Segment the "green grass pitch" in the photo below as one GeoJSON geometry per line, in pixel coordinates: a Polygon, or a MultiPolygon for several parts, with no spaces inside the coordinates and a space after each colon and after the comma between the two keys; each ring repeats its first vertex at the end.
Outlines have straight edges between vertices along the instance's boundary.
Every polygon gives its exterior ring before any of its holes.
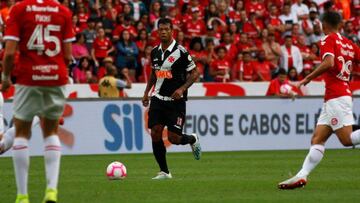
{"type": "MultiPolygon", "coordinates": [[[[108,155],[78,156],[66,156],[62,157],[61,176],[59,187],[59,203],[66,203],[171,203],[197,203],[212,202],[217,203],[234,202],[277,202],[360,202],[360,150],[346,149],[342,150],[327,150],[323,161],[310,176],[308,185],[304,188],[288,191],[281,191],[277,189],[277,183],[289,177],[290,173],[296,173],[308,151],[303,150],[295,151],[258,151],[224,152],[203,153],[202,161],[194,161],[191,153],[168,153],[168,163],[173,176],[173,180],[159,181],[150,180],[158,171],[152,154],[130,154],[108,155]],[[106,166],[111,162],[117,160],[123,162],[128,170],[128,177],[122,181],[108,181],[105,175],[106,166]]],[[[14,203],[16,190],[11,158],[0,158],[0,203],[14,203]]],[[[32,203],[40,203],[42,198],[45,187],[44,169],[42,157],[31,158],[29,189],[32,203]]]]}

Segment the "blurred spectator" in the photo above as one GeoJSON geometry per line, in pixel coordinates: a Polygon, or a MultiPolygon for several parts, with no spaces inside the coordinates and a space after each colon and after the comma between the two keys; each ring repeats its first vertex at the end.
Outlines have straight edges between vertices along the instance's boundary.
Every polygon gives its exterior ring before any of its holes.
{"type": "MultiPolygon", "coordinates": [[[[241,11],[245,10],[244,9],[244,1],[240,0],[239,0],[235,3],[234,10],[230,11],[229,13],[229,17],[231,21],[237,23],[241,21],[241,11]]],[[[216,4],[215,6],[215,12],[216,10],[216,4]]],[[[209,6],[210,8],[210,5],[209,6]]]]}
{"type": "Polygon", "coordinates": [[[79,64],[78,66],[74,68],[72,76],[73,76],[73,82],[76,83],[92,83],[96,82],[96,78],[93,75],[93,66],[91,61],[86,57],[82,57],[79,62],[79,64]]]}
{"type": "Polygon", "coordinates": [[[217,48],[216,51],[218,58],[213,60],[210,66],[210,76],[212,76],[215,82],[229,82],[230,80],[230,74],[231,68],[230,70],[230,65],[229,61],[227,61],[226,57],[227,51],[225,47],[221,46],[217,48]]]}
{"type": "Polygon", "coordinates": [[[91,55],[95,63],[96,67],[99,67],[101,64],[102,66],[102,61],[105,57],[109,56],[110,53],[114,51],[114,48],[110,40],[110,39],[105,36],[105,32],[103,28],[99,28],[97,32],[97,36],[95,39],[93,44],[93,48],[91,52],[91,55]]]}
{"type": "Polygon", "coordinates": [[[103,27],[107,36],[110,36],[112,33],[114,29],[114,24],[112,19],[110,19],[107,17],[108,13],[106,9],[107,8],[102,7],[100,10],[100,14],[99,21],[100,22],[103,24],[103,27]]]}
{"type": "Polygon", "coordinates": [[[224,0],[220,0],[220,2],[219,0],[217,6],[218,14],[219,14],[218,18],[225,23],[228,23],[229,21],[229,17],[228,15],[229,11],[229,7],[228,2],[224,0]]]}
{"type": "Polygon", "coordinates": [[[289,4],[285,4],[283,8],[283,14],[279,16],[279,18],[285,26],[285,33],[283,33],[283,37],[285,35],[289,35],[290,31],[291,31],[292,27],[293,24],[297,24],[298,23],[298,19],[296,14],[292,13],[291,12],[291,5],[289,4]]]}
{"type": "Polygon", "coordinates": [[[285,44],[282,46],[281,47],[282,54],[281,59],[281,67],[285,69],[285,71],[289,70],[290,67],[295,67],[298,73],[299,73],[302,71],[303,67],[303,59],[300,51],[298,47],[293,45],[292,38],[293,37],[289,35],[285,37],[285,44]]]}
{"type": "Polygon", "coordinates": [[[147,83],[150,77],[150,74],[152,70],[151,65],[151,56],[152,46],[146,46],[144,54],[140,59],[141,66],[142,70],[142,72],[139,77],[138,81],[147,83]]]}
{"type": "Polygon", "coordinates": [[[296,0],[295,2],[297,3],[292,4],[291,9],[291,13],[292,15],[296,15],[298,19],[298,20],[302,20],[307,18],[309,14],[309,9],[307,5],[305,4],[303,4],[303,0],[296,0]]]}
{"type": "Polygon", "coordinates": [[[227,50],[227,57],[226,55],[227,60],[231,63],[234,61],[238,51],[235,43],[233,43],[231,36],[229,32],[225,33],[224,34],[222,37],[222,44],[219,46],[224,46],[227,50]]]}
{"type": "Polygon", "coordinates": [[[279,70],[277,78],[273,79],[270,83],[267,91],[266,96],[273,96],[288,97],[293,98],[298,94],[294,91],[294,87],[290,85],[287,78],[287,74],[286,70],[281,68],[279,70]]]}
{"type": "Polygon", "coordinates": [[[301,34],[300,32],[300,28],[299,24],[294,24],[292,28],[291,34],[292,38],[293,45],[296,45],[297,47],[298,43],[298,38],[299,38],[301,34]]]}
{"type": "Polygon", "coordinates": [[[347,21],[346,20],[345,25],[343,29],[344,32],[341,34],[343,35],[347,38],[352,41],[356,44],[359,42],[359,39],[356,32],[355,32],[352,21],[347,21]]]}
{"type": "Polygon", "coordinates": [[[245,9],[248,13],[248,15],[252,13],[253,13],[258,17],[263,17],[265,13],[266,10],[264,5],[263,2],[262,0],[262,2],[258,0],[252,0],[248,1],[245,2],[247,2],[245,6],[245,9]]]}
{"type": "Polygon", "coordinates": [[[275,41],[275,36],[273,33],[269,33],[267,40],[262,45],[263,50],[264,48],[266,60],[270,61],[274,67],[277,67],[279,63],[279,60],[282,55],[282,53],[280,44],[275,41]]]}
{"type": "Polygon", "coordinates": [[[132,0],[131,2],[130,0],[130,5],[132,10],[133,16],[132,14],[133,20],[138,21],[143,14],[147,13],[147,10],[144,3],[138,0],[132,0]]]}
{"type": "Polygon", "coordinates": [[[73,15],[72,18],[72,26],[75,33],[80,33],[81,30],[79,26],[79,20],[77,15],[73,15]]]}
{"type": "Polygon", "coordinates": [[[103,66],[100,66],[100,67],[97,73],[97,77],[99,80],[105,76],[106,74],[106,69],[110,66],[114,66],[114,61],[112,57],[106,57],[103,61],[103,66]]]}
{"type": "Polygon", "coordinates": [[[360,31],[360,5],[358,5],[354,10],[354,16],[349,20],[353,22],[353,24],[355,31],[358,31],[356,32],[360,31]]]}
{"type": "Polygon", "coordinates": [[[132,9],[129,3],[130,2],[126,3],[125,3],[123,7],[123,10],[122,15],[125,17],[130,17],[128,18],[132,19],[132,9]]]}
{"type": "Polygon", "coordinates": [[[87,21],[87,29],[84,30],[83,33],[85,37],[85,42],[89,52],[91,52],[92,48],[93,48],[93,44],[96,37],[95,23],[96,23],[95,20],[96,19],[90,18],[87,21]]]}
{"type": "Polygon", "coordinates": [[[144,27],[147,31],[149,34],[152,30],[152,27],[149,20],[149,15],[147,14],[143,14],[141,17],[140,21],[138,22],[141,22],[144,26],[144,27]]]}
{"type": "Polygon", "coordinates": [[[219,17],[219,13],[218,12],[216,3],[212,2],[208,5],[208,6],[205,11],[205,17],[204,15],[205,22],[206,22],[210,21],[208,20],[214,17],[219,17]]]}
{"type": "Polygon", "coordinates": [[[80,3],[77,7],[77,10],[76,15],[77,13],[79,23],[78,23],[80,30],[80,32],[87,28],[87,21],[89,18],[88,12],[85,7],[84,4],[80,3]]]}
{"type": "Polygon", "coordinates": [[[240,67],[240,71],[239,78],[240,81],[253,81],[255,77],[256,73],[256,72],[253,61],[252,60],[251,54],[250,52],[245,50],[245,51],[242,52],[243,58],[243,63],[240,67]]]}
{"type": "Polygon", "coordinates": [[[106,76],[102,78],[99,82],[99,89],[98,91],[99,97],[104,98],[117,98],[121,95],[119,90],[125,88],[131,88],[131,81],[128,75],[127,69],[123,69],[122,73],[125,80],[121,80],[114,77],[117,75],[117,71],[116,67],[112,66],[108,66],[106,70],[106,76]]]}
{"type": "Polygon", "coordinates": [[[141,29],[143,30],[139,30],[138,39],[137,37],[136,46],[137,46],[139,51],[139,55],[142,56],[142,54],[144,54],[145,49],[148,44],[148,37],[147,33],[145,29],[141,29]]]}
{"type": "Polygon", "coordinates": [[[237,49],[238,47],[239,52],[248,51],[253,52],[257,51],[257,47],[254,45],[253,40],[249,39],[247,34],[246,33],[242,33],[240,34],[240,38],[237,49]]]}
{"type": "Polygon", "coordinates": [[[291,67],[288,71],[288,75],[287,73],[289,81],[299,81],[299,79],[297,71],[295,67],[291,67]]]}
{"type": "Polygon", "coordinates": [[[149,17],[151,18],[149,18],[151,25],[153,25],[155,27],[154,25],[156,20],[157,21],[161,16],[161,1],[153,1],[151,4],[150,10],[149,14],[150,13],[149,17]]]}
{"type": "Polygon", "coordinates": [[[245,10],[242,10],[240,13],[240,19],[242,19],[238,22],[237,23],[238,29],[242,31],[245,23],[248,21],[248,18],[245,10]]]}
{"type": "Polygon", "coordinates": [[[234,77],[234,80],[239,81],[253,81],[256,73],[255,71],[254,63],[252,62],[251,53],[248,51],[246,50],[242,52],[242,60],[239,61],[239,59],[233,68],[234,77]]]}
{"type": "Polygon", "coordinates": [[[258,55],[258,61],[253,62],[255,69],[256,75],[255,80],[258,81],[270,81],[272,76],[272,72],[275,68],[272,64],[272,63],[266,60],[265,51],[263,50],[261,50],[258,55]]]}
{"type": "Polygon", "coordinates": [[[174,7],[169,10],[169,13],[167,17],[172,20],[171,21],[173,26],[174,32],[175,37],[176,35],[177,31],[181,31],[182,25],[182,18],[178,11],[179,9],[175,7],[174,7]]]}
{"type": "Polygon", "coordinates": [[[314,31],[314,25],[319,25],[321,28],[321,23],[319,19],[318,18],[318,12],[316,8],[314,7],[313,7],[309,9],[310,15],[309,13],[309,18],[303,19],[301,22],[301,28],[304,34],[306,34],[306,36],[310,36],[314,31]]]}
{"type": "Polygon", "coordinates": [[[325,36],[322,31],[321,26],[320,24],[315,24],[314,27],[313,33],[310,37],[310,43],[316,43],[320,42],[321,39],[325,36]]]}
{"type": "Polygon", "coordinates": [[[275,34],[278,39],[281,35],[281,33],[285,31],[285,27],[283,23],[280,19],[278,15],[278,9],[276,5],[274,4],[272,4],[270,8],[270,12],[269,16],[265,21],[266,24],[269,31],[270,32],[275,34]]]}
{"type": "Polygon", "coordinates": [[[118,14],[122,12],[123,10],[123,4],[121,4],[125,1],[121,0],[112,0],[113,4],[113,8],[115,9],[118,14]]]}
{"type": "Polygon", "coordinates": [[[135,39],[136,38],[138,34],[137,35],[137,30],[135,28],[131,23],[131,17],[129,16],[124,16],[124,21],[123,23],[118,25],[113,32],[113,40],[115,41],[119,40],[121,33],[125,30],[126,30],[130,33],[131,37],[131,38],[135,39]]]}
{"type": "Polygon", "coordinates": [[[235,22],[233,22],[229,24],[229,32],[232,40],[235,45],[237,45],[239,43],[240,39],[240,32],[238,27],[235,22]]]}
{"type": "Polygon", "coordinates": [[[258,37],[261,31],[264,27],[263,22],[259,20],[258,21],[255,13],[250,13],[249,19],[248,21],[244,23],[243,30],[244,33],[247,33],[248,37],[253,39],[258,37]]]}
{"type": "Polygon", "coordinates": [[[221,23],[224,23],[218,18],[211,18],[208,23],[207,28],[206,38],[212,38],[216,46],[218,46],[220,43],[221,36],[223,33],[223,31],[221,23]]]}
{"type": "Polygon", "coordinates": [[[123,68],[129,69],[129,74],[133,82],[134,80],[135,82],[135,76],[137,68],[138,70],[137,58],[139,51],[135,43],[131,40],[129,31],[125,30],[121,33],[121,37],[119,41],[117,42],[116,47],[117,52],[116,57],[116,67],[120,70],[125,69],[123,68]]]}
{"type": "Polygon", "coordinates": [[[306,37],[304,35],[300,35],[298,38],[298,45],[297,45],[300,51],[304,62],[307,62],[313,59],[311,55],[311,51],[309,46],[307,44],[306,37]]]}
{"type": "Polygon", "coordinates": [[[84,34],[80,33],[79,33],[77,34],[76,35],[76,41],[73,43],[72,48],[72,56],[78,61],[80,58],[85,57],[89,57],[89,53],[85,43],[85,38],[84,34]]]}
{"type": "Polygon", "coordinates": [[[177,34],[177,36],[175,38],[176,42],[180,45],[181,45],[187,49],[189,48],[189,41],[186,41],[184,32],[183,31],[179,31],[177,34]]]}
{"type": "Polygon", "coordinates": [[[312,66],[316,68],[317,66],[321,64],[322,61],[320,55],[320,51],[319,44],[317,43],[313,43],[310,48],[311,52],[311,58],[312,66]]]}
{"type": "Polygon", "coordinates": [[[206,35],[206,27],[204,21],[199,18],[200,10],[196,7],[191,9],[192,15],[192,19],[185,23],[185,38],[189,40],[194,37],[202,37],[205,33],[206,35]]]}
{"type": "Polygon", "coordinates": [[[191,55],[193,59],[196,64],[198,70],[200,74],[200,79],[201,81],[204,77],[204,75],[205,65],[209,64],[208,63],[208,60],[207,53],[205,52],[201,42],[201,39],[199,38],[193,38],[190,44],[189,54],[191,55]]]}
{"type": "Polygon", "coordinates": [[[256,40],[255,38],[255,43],[256,47],[260,50],[262,50],[262,44],[267,41],[269,34],[269,33],[268,29],[264,28],[266,29],[262,29],[260,35],[256,40]]]}
{"type": "MultiPolygon", "coordinates": [[[[200,1],[198,0],[190,0],[188,1],[189,3],[187,7],[187,13],[191,13],[193,9],[197,8],[199,11],[199,18],[201,18],[201,20],[204,16],[204,10],[205,12],[204,6],[207,6],[208,4],[208,0],[202,0],[200,4],[200,1]]],[[[218,4],[222,1],[224,0],[219,0],[218,3],[218,4]]],[[[184,2],[185,4],[185,1],[184,2]]]]}
{"type": "Polygon", "coordinates": [[[208,38],[206,38],[205,41],[205,52],[207,56],[207,60],[209,64],[213,62],[212,61],[218,58],[218,57],[215,50],[215,44],[213,40],[214,39],[208,38]]]}

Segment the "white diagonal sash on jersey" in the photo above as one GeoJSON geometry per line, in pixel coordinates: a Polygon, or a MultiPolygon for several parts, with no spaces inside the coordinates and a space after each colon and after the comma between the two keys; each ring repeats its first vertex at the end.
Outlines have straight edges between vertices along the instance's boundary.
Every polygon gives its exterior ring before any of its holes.
{"type": "MultiPolygon", "coordinates": [[[[175,63],[180,57],[180,51],[177,47],[176,50],[167,57],[164,60],[164,61],[159,70],[169,70],[171,71],[173,63],[175,63]],[[171,62],[167,59],[172,56],[174,58],[173,62],[171,62]]],[[[154,90],[153,95],[158,94],[160,93],[160,89],[163,83],[165,78],[157,78],[157,80],[155,86],[155,92],[154,90]]]]}

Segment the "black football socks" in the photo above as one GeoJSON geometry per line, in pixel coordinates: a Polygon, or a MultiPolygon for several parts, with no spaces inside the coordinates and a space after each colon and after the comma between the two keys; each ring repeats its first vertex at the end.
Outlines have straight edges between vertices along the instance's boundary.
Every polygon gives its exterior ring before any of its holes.
{"type": "Polygon", "coordinates": [[[153,153],[158,164],[160,168],[160,170],[168,174],[169,174],[169,172],[166,159],[166,149],[162,140],[158,142],[152,142],[153,152],[153,153]]]}
{"type": "Polygon", "coordinates": [[[196,141],[195,137],[191,135],[183,134],[181,137],[180,145],[181,143],[181,145],[192,144],[196,142],[196,141]]]}

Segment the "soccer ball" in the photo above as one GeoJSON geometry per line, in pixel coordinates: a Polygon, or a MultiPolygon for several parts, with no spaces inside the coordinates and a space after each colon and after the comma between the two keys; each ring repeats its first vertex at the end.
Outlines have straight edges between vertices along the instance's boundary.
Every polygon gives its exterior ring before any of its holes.
{"type": "Polygon", "coordinates": [[[125,165],[123,163],[115,161],[115,162],[110,163],[107,168],[106,174],[109,180],[120,180],[124,179],[127,175],[127,171],[125,165]]]}

